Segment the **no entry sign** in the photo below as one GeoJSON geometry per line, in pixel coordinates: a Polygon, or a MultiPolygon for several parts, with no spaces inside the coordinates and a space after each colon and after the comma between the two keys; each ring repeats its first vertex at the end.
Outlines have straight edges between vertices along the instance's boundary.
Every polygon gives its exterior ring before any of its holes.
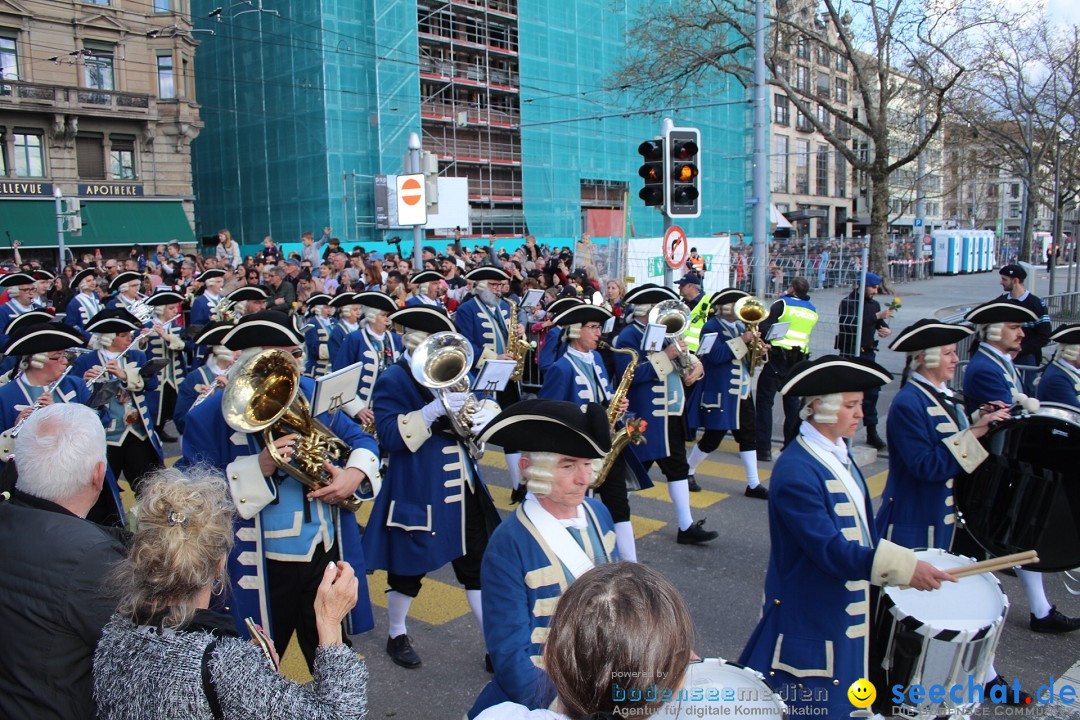
{"type": "Polygon", "coordinates": [[[397,188],[397,209],[399,225],[423,225],[427,223],[427,209],[424,178],[423,174],[411,174],[396,176],[397,188]]]}

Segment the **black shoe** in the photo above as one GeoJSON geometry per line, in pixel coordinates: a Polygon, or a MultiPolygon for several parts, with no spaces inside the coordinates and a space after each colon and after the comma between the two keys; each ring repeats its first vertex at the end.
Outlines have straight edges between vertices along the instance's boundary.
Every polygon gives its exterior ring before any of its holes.
{"type": "Polygon", "coordinates": [[[690,492],[700,492],[702,488],[700,486],[696,481],[694,475],[690,475],[688,478],[688,487],[690,492]]]}
{"type": "Polygon", "coordinates": [[[879,451],[885,450],[886,444],[877,433],[876,426],[868,426],[866,432],[866,443],[870,446],[879,451]]]}
{"type": "Polygon", "coordinates": [[[1071,632],[1080,629],[1080,618],[1070,618],[1057,611],[1055,606],[1052,606],[1049,614],[1043,618],[1036,618],[1032,613],[1030,616],[1030,629],[1035,632],[1042,633],[1062,633],[1071,632]]]}
{"type": "Polygon", "coordinates": [[[757,450],[757,460],[760,462],[772,462],[772,456],[771,449],[767,449],[765,450],[757,450]]]}
{"type": "Polygon", "coordinates": [[[767,488],[763,485],[759,484],[753,488],[747,487],[743,493],[747,497],[767,500],[769,493],[767,488]]]}
{"type": "Polygon", "coordinates": [[[411,645],[410,638],[405,634],[392,638],[388,638],[386,650],[394,663],[402,667],[410,669],[415,669],[421,665],[421,660],[411,645]]]}
{"type": "Polygon", "coordinates": [[[511,504],[519,504],[523,502],[526,497],[527,489],[525,485],[518,485],[512,492],[510,498],[511,504]]]}
{"type": "Polygon", "coordinates": [[[486,671],[490,674],[494,674],[494,670],[490,654],[485,654],[485,667],[486,671]]]}
{"type": "Polygon", "coordinates": [[[997,686],[1002,686],[1006,689],[1005,695],[1004,705],[1025,707],[1032,704],[1033,700],[1032,696],[1022,690],[1016,692],[1013,688],[1011,684],[1000,675],[985,684],[984,689],[986,702],[990,702],[991,694],[991,689],[997,686]]]}
{"type": "Polygon", "coordinates": [[[157,434],[159,438],[162,442],[176,442],[179,438],[176,436],[169,434],[164,427],[160,427],[155,429],[157,434]]]}
{"type": "Polygon", "coordinates": [[[679,530],[677,534],[677,544],[699,544],[711,541],[717,538],[719,533],[715,531],[705,531],[702,526],[706,520],[702,519],[693,524],[685,530],[679,530]]]}

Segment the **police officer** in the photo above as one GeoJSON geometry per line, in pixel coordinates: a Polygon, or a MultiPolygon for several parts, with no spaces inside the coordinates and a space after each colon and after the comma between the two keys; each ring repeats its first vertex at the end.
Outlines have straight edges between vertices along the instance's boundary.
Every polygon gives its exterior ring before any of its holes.
{"type": "MultiPolygon", "coordinates": [[[[762,369],[757,388],[756,405],[757,452],[759,461],[771,461],[773,407],[775,396],[794,364],[809,357],[809,345],[810,335],[818,319],[818,313],[809,298],[809,284],[805,277],[795,277],[791,282],[788,292],[773,304],[768,317],[758,326],[762,337],[767,337],[772,326],[777,323],[790,323],[783,337],[770,341],[769,361],[762,369]]],[[[795,436],[799,423],[799,401],[793,396],[784,396],[783,403],[785,417],[784,426],[784,440],[785,444],[795,436]]]]}

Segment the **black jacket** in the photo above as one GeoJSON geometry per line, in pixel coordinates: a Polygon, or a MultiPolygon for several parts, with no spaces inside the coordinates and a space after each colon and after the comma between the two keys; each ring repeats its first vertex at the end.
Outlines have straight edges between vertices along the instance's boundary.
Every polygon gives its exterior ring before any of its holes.
{"type": "Polygon", "coordinates": [[[96,717],[92,694],[92,657],[103,628],[117,605],[105,595],[102,583],[108,573],[126,554],[122,543],[107,530],[74,515],[58,505],[14,491],[12,500],[0,503],[0,625],[3,629],[3,660],[0,664],[0,718],[75,719],[96,717]]]}
{"type": "Polygon", "coordinates": [[[838,313],[838,333],[834,345],[839,354],[847,356],[857,356],[864,352],[875,352],[878,347],[877,329],[888,327],[887,321],[876,317],[882,308],[876,299],[864,299],[861,338],[857,331],[859,324],[859,288],[855,288],[848,296],[841,300],[838,313]],[[856,350],[855,345],[857,337],[860,341],[860,349],[856,350]]]}

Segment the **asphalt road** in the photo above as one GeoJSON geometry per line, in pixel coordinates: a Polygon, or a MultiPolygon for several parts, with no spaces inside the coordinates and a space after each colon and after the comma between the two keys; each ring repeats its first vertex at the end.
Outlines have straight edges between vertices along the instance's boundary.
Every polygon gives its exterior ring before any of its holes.
{"type": "MultiPolygon", "coordinates": [[[[721,538],[705,546],[680,546],[675,543],[674,513],[662,483],[645,497],[638,493],[630,501],[638,535],[638,559],[661,571],[683,592],[695,622],[697,652],[704,657],[737,658],[759,615],[769,547],[766,502],[743,497],[744,478],[730,439],[700,469],[696,477],[706,491],[693,496],[695,518],[706,517],[706,527],[718,530],[721,538]]],[[[376,629],[354,639],[355,647],[369,663],[369,718],[461,718],[490,677],[484,669],[484,644],[481,632],[449,567],[430,575],[409,617],[409,633],[424,666],[410,671],[393,665],[386,654],[385,576],[380,572],[368,577],[369,591],[375,604],[376,629]]],[[[1080,635],[1039,635],[1028,630],[1028,602],[1016,578],[998,575],[1011,604],[995,665],[1006,678],[1017,677],[1029,692],[1060,677],[1078,661],[1080,635]]],[[[893,288],[904,304],[893,324],[897,329],[948,306],[980,302],[999,293],[996,273],[938,278],[893,288]]],[[[861,442],[862,432],[857,437],[858,459],[879,501],[887,467],[887,455],[878,457],[861,442]]],[[[484,475],[504,513],[508,510],[508,478],[501,456],[490,454],[484,460],[484,475]]],[[[1080,600],[1066,592],[1064,574],[1047,574],[1044,582],[1051,602],[1068,615],[1080,615],[1080,600]]],[[[824,316],[834,311],[844,292],[835,289],[812,296],[824,316]]],[[[285,672],[301,680],[308,677],[294,647],[284,660],[285,672]]],[[[899,374],[903,360],[900,355],[886,350],[879,354],[879,361],[899,374]]],[[[879,407],[883,415],[896,390],[896,382],[882,391],[879,407]]],[[[1045,272],[1038,274],[1036,288],[1046,288],[1045,272]]],[[[1065,711],[1055,711],[1043,717],[1067,717],[1065,711]]],[[[169,454],[179,455],[179,446],[170,443],[169,454]]],[[[763,477],[771,464],[763,464],[763,477]]]]}

